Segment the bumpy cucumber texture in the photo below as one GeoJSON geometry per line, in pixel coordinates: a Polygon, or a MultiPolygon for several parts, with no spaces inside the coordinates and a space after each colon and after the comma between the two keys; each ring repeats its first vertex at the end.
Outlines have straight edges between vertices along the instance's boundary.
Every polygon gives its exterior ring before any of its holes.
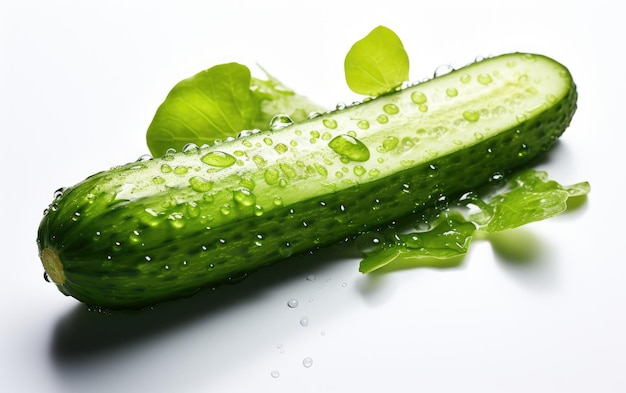
{"type": "Polygon", "coordinates": [[[483,60],[431,80],[277,130],[255,133],[205,148],[194,148],[152,159],[139,161],[93,175],[75,186],[60,191],[43,218],[37,235],[40,257],[48,276],[62,292],[86,303],[111,308],[136,308],[191,294],[197,290],[233,280],[272,262],[353,236],[432,205],[443,196],[451,196],[481,186],[496,174],[505,174],[527,163],[551,147],[569,124],[576,107],[576,89],[568,69],[545,56],[514,53],[483,60]]]}

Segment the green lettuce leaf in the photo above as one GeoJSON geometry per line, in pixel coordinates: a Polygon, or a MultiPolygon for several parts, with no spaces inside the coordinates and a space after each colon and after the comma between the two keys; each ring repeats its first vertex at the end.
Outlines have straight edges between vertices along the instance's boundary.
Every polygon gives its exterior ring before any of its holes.
{"type": "Polygon", "coordinates": [[[354,44],[345,57],[344,66],[346,82],[353,92],[364,95],[377,96],[390,91],[398,87],[404,82],[408,80],[409,72],[409,58],[399,37],[391,30],[383,26],[379,26],[371,31],[368,35],[354,44]]]}
{"type": "Polygon", "coordinates": [[[530,169],[526,169],[511,175],[505,187],[495,191],[489,191],[489,195],[482,196],[475,192],[467,193],[445,206],[426,213],[414,225],[419,231],[402,232],[395,227],[382,235],[360,242],[368,247],[360,247],[364,255],[359,270],[364,273],[369,273],[389,265],[442,267],[457,266],[461,257],[466,254],[472,241],[478,232],[489,234],[512,229],[557,215],[567,210],[568,204],[574,199],[585,197],[590,191],[589,183],[583,182],[568,186],[563,186],[557,182],[549,179],[546,172],[530,169]],[[432,223],[427,231],[422,229],[424,223],[432,223]]]}
{"type": "Polygon", "coordinates": [[[181,150],[185,145],[192,143],[197,145],[212,144],[216,141],[237,136],[242,130],[259,129],[268,129],[270,121],[276,114],[283,114],[294,117],[294,121],[304,120],[309,112],[321,110],[318,106],[301,96],[283,86],[280,82],[268,74],[268,79],[264,80],[252,77],[249,68],[237,63],[228,63],[212,67],[180,82],[174,86],[158,109],[147,131],[147,143],[152,156],[161,156],[169,149],[181,150]]]}

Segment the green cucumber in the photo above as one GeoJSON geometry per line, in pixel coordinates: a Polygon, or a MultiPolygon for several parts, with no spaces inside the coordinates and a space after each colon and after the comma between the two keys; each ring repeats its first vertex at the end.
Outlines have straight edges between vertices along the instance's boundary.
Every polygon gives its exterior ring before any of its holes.
{"type": "Polygon", "coordinates": [[[513,53],[483,60],[436,78],[276,130],[246,134],[210,147],[193,147],[158,158],[137,161],[96,174],[75,186],[59,191],[40,223],[37,242],[46,273],[62,292],[90,305],[121,309],[136,308],[192,294],[200,289],[232,281],[270,263],[368,231],[432,205],[443,196],[453,196],[487,183],[494,175],[505,174],[528,163],[539,154],[549,149],[568,126],[576,108],[576,89],[568,69],[553,60],[540,55],[513,53]]]}

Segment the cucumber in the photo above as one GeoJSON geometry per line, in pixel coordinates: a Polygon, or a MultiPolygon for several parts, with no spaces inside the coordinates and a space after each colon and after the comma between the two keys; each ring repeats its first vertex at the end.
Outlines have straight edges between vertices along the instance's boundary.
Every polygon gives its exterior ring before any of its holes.
{"type": "Polygon", "coordinates": [[[576,108],[576,87],[567,68],[542,55],[513,53],[482,60],[439,77],[272,131],[244,132],[239,137],[208,147],[192,147],[157,158],[145,159],[95,174],[77,185],[58,191],[40,223],[37,240],[40,258],[48,276],[62,292],[90,305],[121,309],[138,308],[192,294],[202,288],[232,282],[265,265],[357,235],[435,204],[443,196],[453,196],[487,183],[493,177],[519,168],[550,148],[568,126],[576,108]]]}

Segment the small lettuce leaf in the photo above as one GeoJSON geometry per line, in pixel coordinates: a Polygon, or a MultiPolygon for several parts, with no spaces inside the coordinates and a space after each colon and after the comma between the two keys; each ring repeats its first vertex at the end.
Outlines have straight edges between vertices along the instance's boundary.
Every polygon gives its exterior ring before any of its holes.
{"type": "Polygon", "coordinates": [[[439,267],[458,266],[459,259],[466,254],[477,231],[486,234],[500,232],[552,217],[567,210],[568,202],[586,196],[590,191],[589,183],[583,182],[568,186],[563,186],[557,182],[549,179],[546,172],[530,169],[526,169],[511,175],[505,186],[488,197],[475,192],[469,192],[445,206],[428,212],[415,224],[415,228],[422,228],[424,223],[433,222],[429,229],[416,232],[402,232],[395,228],[374,242],[370,239],[363,243],[370,244],[375,243],[377,247],[362,249],[364,256],[359,269],[362,273],[369,273],[392,264],[404,267],[408,264],[418,267],[439,267]]]}
{"type": "Polygon", "coordinates": [[[228,63],[214,66],[176,84],[158,109],[147,131],[147,143],[152,156],[161,156],[169,149],[181,150],[185,145],[192,143],[197,145],[212,144],[217,140],[234,137],[244,130],[257,129],[268,129],[270,121],[276,114],[285,114],[294,117],[294,121],[304,120],[309,112],[320,110],[318,106],[283,86],[280,82],[268,74],[268,81],[252,77],[249,68],[237,63],[228,63]]]}
{"type": "Polygon", "coordinates": [[[461,215],[453,211],[446,211],[432,229],[427,232],[399,234],[392,236],[396,241],[392,243],[383,243],[381,247],[366,255],[360,265],[359,270],[363,273],[368,273],[400,260],[404,261],[411,260],[421,266],[441,266],[441,260],[450,260],[466,254],[476,228],[474,224],[465,220],[461,215]]]}
{"type": "Polygon", "coordinates": [[[527,169],[517,173],[509,180],[509,191],[492,198],[488,203],[492,211],[492,216],[488,223],[480,229],[487,232],[496,232],[515,228],[533,222],[549,218],[567,210],[568,199],[572,197],[579,197],[587,194],[590,190],[589,183],[583,182],[570,186],[563,186],[553,180],[549,180],[546,172],[527,169]]]}
{"type": "Polygon", "coordinates": [[[235,63],[230,63],[214,66],[176,84],[158,109],[147,131],[147,145],[154,156],[163,155],[169,147],[180,151],[187,143],[202,144],[217,139],[235,135],[240,131],[248,128],[259,113],[258,99],[250,90],[251,75],[248,67],[235,63]]]}
{"type": "Polygon", "coordinates": [[[365,37],[354,44],[345,57],[344,66],[346,82],[351,90],[358,94],[373,96],[377,96],[390,91],[398,87],[404,82],[408,80],[409,68],[409,58],[399,37],[391,30],[383,26],[378,26],[365,37]]]}

